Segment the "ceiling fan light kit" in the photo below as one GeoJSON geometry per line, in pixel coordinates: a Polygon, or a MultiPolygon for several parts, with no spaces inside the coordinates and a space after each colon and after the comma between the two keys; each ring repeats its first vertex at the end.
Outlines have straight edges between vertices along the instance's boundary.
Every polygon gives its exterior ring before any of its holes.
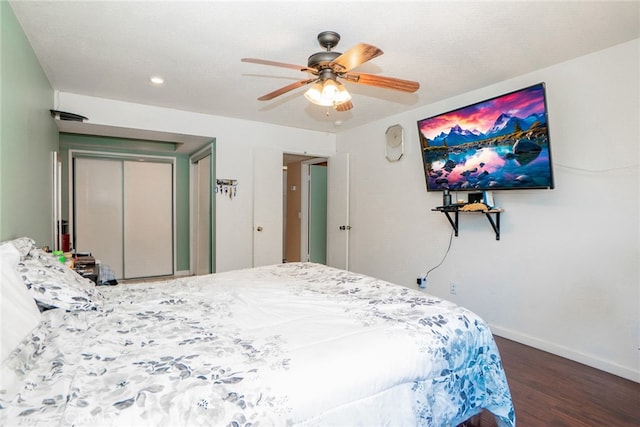
{"type": "Polygon", "coordinates": [[[303,86],[313,84],[304,94],[306,99],[315,104],[328,107],[332,107],[337,111],[347,111],[353,108],[351,96],[344,86],[338,81],[338,77],[350,83],[367,85],[413,93],[419,89],[419,83],[411,81],[363,73],[355,73],[351,70],[374,58],[383,54],[382,50],[369,44],[361,43],[343,53],[335,52],[330,50],[337,45],[340,39],[340,35],[332,31],[323,31],[317,37],[319,44],[327,50],[309,55],[306,67],[273,61],[250,58],[243,58],[242,61],[253,63],[294,69],[309,73],[314,77],[298,81],[269,93],[258,98],[258,100],[266,101],[303,86]]]}
{"type": "Polygon", "coordinates": [[[340,83],[332,79],[328,79],[323,82],[315,82],[305,93],[305,97],[312,103],[322,106],[333,107],[351,100],[351,96],[344,86],[340,83]]]}

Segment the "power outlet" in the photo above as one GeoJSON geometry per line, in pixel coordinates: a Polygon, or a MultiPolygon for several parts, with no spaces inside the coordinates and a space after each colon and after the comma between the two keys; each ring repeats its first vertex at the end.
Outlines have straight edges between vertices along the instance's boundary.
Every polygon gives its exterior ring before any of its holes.
{"type": "Polygon", "coordinates": [[[427,285],[427,280],[426,276],[422,276],[417,278],[417,283],[420,289],[425,289],[427,285]]]}
{"type": "Polygon", "coordinates": [[[457,291],[458,285],[455,283],[451,282],[450,285],[450,294],[455,295],[457,295],[457,291]]]}

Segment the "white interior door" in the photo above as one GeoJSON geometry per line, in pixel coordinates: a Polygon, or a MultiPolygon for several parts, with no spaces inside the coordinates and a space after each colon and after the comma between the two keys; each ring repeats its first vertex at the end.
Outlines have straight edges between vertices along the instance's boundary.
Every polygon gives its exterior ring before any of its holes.
{"type": "Polygon", "coordinates": [[[195,240],[196,252],[195,257],[196,261],[195,272],[199,275],[211,273],[211,216],[210,212],[211,202],[211,156],[209,155],[199,160],[196,164],[196,223],[195,240]]]}
{"type": "Polygon", "coordinates": [[[124,168],[124,225],[124,247],[125,265],[124,278],[130,278],[169,275],[173,274],[173,165],[169,163],[161,163],[130,161],[124,161],[124,168]]]}
{"type": "Polygon", "coordinates": [[[79,252],[91,252],[96,259],[110,266],[117,278],[123,277],[123,177],[122,162],[118,160],[110,160],[86,158],[75,158],[74,163],[74,230],[75,249],[79,252]]]}
{"type": "Polygon", "coordinates": [[[350,233],[349,214],[349,154],[345,153],[334,156],[328,158],[327,185],[327,265],[347,270],[349,269],[349,237],[350,233]]]}
{"type": "Polygon", "coordinates": [[[282,241],[283,229],[283,203],[282,184],[283,176],[282,165],[283,152],[278,150],[266,148],[255,148],[254,153],[254,195],[253,242],[253,267],[282,263],[283,245],[282,241]]]}

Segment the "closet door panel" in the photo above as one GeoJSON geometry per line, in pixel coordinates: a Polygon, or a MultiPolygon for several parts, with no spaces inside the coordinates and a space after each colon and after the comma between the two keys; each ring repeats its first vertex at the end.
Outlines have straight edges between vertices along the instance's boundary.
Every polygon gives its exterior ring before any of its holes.
{"type": "Polygon", "coordinates": [[[124,180],[126,184],[124,188],[124,254],[125,258],[124,277],[130,278],[169,275],[173,274],[173,196],[172,165],[167,163],[159,163],[124,161],[124,180]]]}
{"type": "Polygon", "coordinates": [[[123,223],[122,212],[123,208],[122,191],[123,187],[122,174],[122,162],[115,160],[76,158],[74,169],[74,197],[75,249],[80,252],[91,252],[95,258],[110,266],[117,278],[123,278],[123,223]]]}

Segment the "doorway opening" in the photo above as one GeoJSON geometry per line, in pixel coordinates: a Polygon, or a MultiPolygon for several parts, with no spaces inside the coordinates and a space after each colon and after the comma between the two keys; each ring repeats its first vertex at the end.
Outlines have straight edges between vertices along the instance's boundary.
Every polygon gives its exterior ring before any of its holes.
{"type": "Polygon", "coordinates": [[[326,264],[327,258],[327,158],[321,158],[284,153],[283,159],[283,262],[305,262],[309,261],[326,264]]]}

